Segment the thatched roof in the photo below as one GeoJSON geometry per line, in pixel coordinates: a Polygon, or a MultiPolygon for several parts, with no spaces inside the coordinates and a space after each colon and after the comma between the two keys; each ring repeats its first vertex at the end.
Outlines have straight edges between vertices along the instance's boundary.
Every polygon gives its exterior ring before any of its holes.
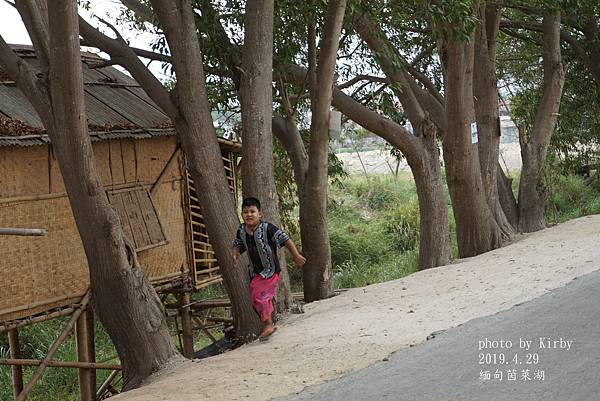
{"type": "MultiPolygon", "coordinates": [[[[176,134],[170,120],[148,96],[134,79],[111,66],[104,66],[105,60],[92,53],[82,51],[82,61],[84,84],[84,91],[88,126],[92,140],[100,140],[124,138],[147,138],[176,134]]],[[[0,67],[0,146],[29,146],[45,144],[50,142],[39,117],[25,96],[5,72],[0,67]]],[[[10,45],[16,52],[34,66],[38,66],[33,47],[24,45],[10,45]]],[[[219,138],[220,146],[239,152],[239,143],[219,138]]]]}

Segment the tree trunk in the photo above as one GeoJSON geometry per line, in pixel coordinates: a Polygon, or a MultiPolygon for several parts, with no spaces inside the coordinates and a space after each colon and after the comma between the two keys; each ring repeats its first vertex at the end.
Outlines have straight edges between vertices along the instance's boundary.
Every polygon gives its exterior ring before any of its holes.
{"type": "Polygon", "coordinates": [[[473,79],[474,39],[472,34],[468,43],[456,37],[451,37],[446,40],[447,61],[445,83],[447,130],[443,140],[447,179],[457,228],[457,239],[460,257],[470,257],[500,247],[502,243],[501,231],[489,208],[482,178],[477,146],[471,142],[471,124],[475,122],[473,98],[473,79]]]}
{"type": "Polygon", "coordinates": [[[316,84],[311,87],[312,96],[311,107],[312,114],[310,131],[309,160],[306,183],[303,200],[304,207],[300,209],[300,221],[303,251],[307,261],[303,269],[304,295],[305,301],[309,302],[333,296],[333,287],[331,269],[331,256],[326,215],[328,178],[329,112],[331,104],[335,65],[339,40],[346,4],[346,0],[333,0],[328,3],[327,14],[323,30],[318,65],[316,73],[316,84]]]}
{"type": "Polygon", "coordinates": [[[450,237],[447,211],[448,207],[440,171],[439,151],[437,147],[436,128],[429,119],[425,118],[420,126],[415,128],[420,131],[418,136],[410,133],[407,129],[369,109],[342,92],[337,88],[334,92],[333,103],[341,112],[364,128],[383,138],[405,155],[414,177],[419,200],[420,222],[420,240],[419,267],[423,269],[447,264],[450,260],[450,237]]]}
{"type": "Polygon", "coordinates": [[[436,136],[436,128],[430,120],[425,119],[421,127],[421,134],[419,140],[421,147],[418,157],[410,153],[406,154],[407,161],[411,168],[415,181],[419,203],[420,220],[419,259],[419,268],[424,269],[444,265],[449,262],[451,254],[451,246],[448,217],[448,207],[441,176],[439,154],[436,136]]]}
{"type": "Polygon", "coordinates": [[[505,215],[510,223],[512,227],[518,227],[518,209],[517,202],[512,189],[512,180],[507,177],[502,168],[498,165],[497,170],[497,183],[500,203],[505,215]]]}
{"type": "MultiPolygon", "coordinates": [[[[198,40],[191,0],[181,0],[170,2],[151,0],[152,5],[163,28],[172,56],[172,62],[177,78],[177,83],[174,90],[178,115],[174,119],[174,124],[180,138],[189,163],[190,170],[201,199],[206,227],[211,240],[232,305],[237,342],[245,342],[255,338],[261,328],[261,324],[252,306],[249,290],[249,277],[245,268],[233,269],[231,253],[231,242],[239,223],[234,200],[228,186],[220,151],[208,103],[200,46],[198,40]]],[[[239,266],[245,266],[243,259],[239,266]]]]}
{"type": "Polygon", "coordinates": [[[479,8],[479,15],[480,23],[476,30],[473,88],[475,99],[475,108],[478,136],[478,149],[482,178],[489,207],[502,233],[503,241],[509,241],[514,237],[515,231],[506,216],[500,202],[497,177],[500,139],[501,134],[498,104],[499,98],[498,93],[496,71],[496,42],[500,21],[500,7],[495,4],[486,5],[486,1],[482,1],[479,8]]]}
{"type": "MultiPolygon", "coordinates": [[[[9,59],[2,57],[6,69],[30,100],[43,121],[51,140],[54,151],[57,157],[77,227],[79,231],[87,258],[90,272],[90,282],[95,310],[116,348],[123,365],[124,390],[136,387],[152,373],[174,359],[181,358],[172,343],[167,327],[162,304],[137,261],[136,254],[124,234],[117,215],[109,205],[96,168],[91,142],[87,132],[83,88],[83,83],[77,24],[77,4],[68,0],[57,0],[48,8],[49,48],[44,51],[49,57],[49,77],[42,79],[35,90],[25,81],[34,82],[36,78],[25,70],[23,65],[8,66],[9,59]]],[[[28,30],[38,30],[38,36],[43,27],[29,25],[28,30]]]]}
{"type": "Polygon", "coordinates": [[[524,232],[532,232],[545,228],[544,208],[547,192],[543,180],[543,174],[547,149],[556,123],[565,76],[561,61],[560,38],[560,14],[544,16],[543,22],[544,60],[544,87],[541,101],[536,114],[531,136],[529,142],[523,137],[521,141],[521,151],[523,162],[519,191],[519,229],[524,232]]]}
{"type": "MultiPolygon", "coordinates": [[[[415,132],[415,138],[408,141],[397,141],[401,137],[380,129],[371,130],[402,151],[406,157],[416,183],[419,201],[420,219],[420,240],[419,267],[423,269],[447,264],[450,258],[450,238],[446,199],[441,178],[439,154],[436,136],[437,130],[431,119],[429,110],[433,110],[433,115],[439,115],[436,109],[441,107],[436,99],[423,106],[416,91],[423,90],[417,85],[413,85],[413,80],[401,67],[403,63],[397,51],[386,38],[374,19],[366,14],[354,17],[355,27],[360,36],[368,45],[372,53],[389,80],[398,84],[402,88],[394,90],[415,132]]],[[[353,120],[360,124],[364,113],[356,112],[353,120]]],[[[337,100],[340,96],[334,95],[334,103],[338,108],[337,100]]]]}
{"type": "MultiPolygon", "coordinates": [[[[261,202],[265,219],[278,226],[281,225],[273,168],[273,138],[271,125],[272,115],[273,22],[274,0],[248,0],[246,4],[244,35],[244,44],[242,54],[240,97],[242,117],[242,134],[243,144],[242,157],[244,161],[242,172],[242,190],[244,198],[252,196],[258,198],[261,202]]],[[[281,268],[280,281],[276,298],[276,312],[283,313],[291,307],[292,299],[285,255],[283,251],[278,254],[281,268]]]]}

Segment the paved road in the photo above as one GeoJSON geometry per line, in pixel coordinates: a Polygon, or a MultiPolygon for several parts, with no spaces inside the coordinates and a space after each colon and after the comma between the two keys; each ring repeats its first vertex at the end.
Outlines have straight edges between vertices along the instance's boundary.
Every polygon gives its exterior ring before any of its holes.
{"type": "Polygon", "coordinates": [[[436,334],[434,338],[420,345],[395,353],[387,360],[348,376],[317,386],[306,389],[299,394],[278,399],[289,401],[364,401],[371,400],[420,401],[600,401],[600,271],[582,277],[563,287],[532,301],[489,317],[477,319],[445,332],[436,334]],[[525,342],[531,341],[529,351],[525,342]]]}

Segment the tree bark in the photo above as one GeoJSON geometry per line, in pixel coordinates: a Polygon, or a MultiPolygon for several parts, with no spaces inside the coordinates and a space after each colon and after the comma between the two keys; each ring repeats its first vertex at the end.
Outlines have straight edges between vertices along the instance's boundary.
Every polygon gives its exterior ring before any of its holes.
{"type": "MultiPolygon", "coordinates": [[[[260,320],[252,307],[249,290],[249,276],[244,268],[234,269],[230,252],[232,237],[239,225],[233,197],[229,189],[208,101],[202,59],[202,55],[197,36],[194,14],[190,0],[180,0],[169,2],[152,0],[151,3],[158,17],[171,51],[172,61],[177,80],[173,95],[177,110],[173,122],[180,138],[189,163],[191,174],[202,198],[203,214],[210,239],[221,269],[220,270],[231,301],[237,340],[243,343],[255,338],[261,328],[260,320]]],[[[244,261],[240,261],[240,266],[245,266],[244,261]]]]}
{"type": "Polygon", "coordinates": [[[475,122],[473,96],[474,35],[472,33],[467,43],[454,35],[450,35],[445,39],[446,63],[445,86],[447,129],[443,141],[447,180],[457,227],[457,240],[460,257],[470,257],[500,247],[502,243],[502,233],[489,208],[482,178],[477,146],[471,143],[471,124],[475,122]]]}
{"type": "MultiPolygon", "coordinates": [[[[88,262],[94,307],[116,348],[123,365],[124,389],[136,388],[144,379],[170,361],[181,358],[172,343],[167,327],[162,304],[137,261],[136,254],[124,234],[117,215],[109,205],[96,168],[91,142],[87,132],[83,90],[83,83],[77,24],[77,3],[67,0],[57,0],[48,8],[49,46],[44,53],[48,55],[49,78],[42,76],[37,85],[31,85],[36,79],[25,63],[10,52],[7,45],[2,40],[2,60],[7,71],[30,100],[43,121],[51,140],[54,151],[57,157],[77,227],[81,237],[88,262]]],[[[35,31],[38,27],[27,25],[28,31],[35,31]]]]}
{"type": "Polygon", "coordinates": [[[556,123],[565,77],[564,71],[561,61],[560,36],[560,14],[544,15],[543,26],[544,48],[543,52],[544,62],[544,85],[542,97],[535,118],[530,139],[522,141],[521,150],[523,164],[519,189],[519,230],[526,232],[532,232],[545,228],[544,208],[547,194],[543,179],[543,174],[547,149],[556,123]]]}
{"type": "Polygon", "coordinates": [[[478,136],[478,152],[482,178],[488,205],[502,233],[503,241],[510,241],[515,235],[514,229],[507,218],[500,202],[497,177],[499,164],[499,149],[501,133],[498,105],[499,100],[496,71],[496,42],[499,29],[500,17],[500,6],[496,4],[489,4],[485,1],[481,1],[478,12],[480,21],[475,34],[475,55],[473,85],[478,136]]]}
{"type": "Polygon", "coordinates": [[[316,74],[316,85],[311,87],[312,96],[311,107],[312,115],[311,122],[309,152],[309,162],[306,181],[306,188],[304,192],[304,203],[305,207],[300,210],[300,220],[303,251],[307,261],[303,269],[304,297],[307,302],[326,298],[333,295],[333,287],[331,269],[331,255],[326,216],[328,177],[329,115],[331,104],[335,65],[339,41],[346,4],[346,0],[331,0],[328,4],[327,13],[323,30],[316,74]]]}
{"type": "Polygon", "coordinates": [[[512,180],[507,177],[502,168],[498,165],[497,170],[497,183],[500,203],[505,215],[512,227],[518,227],[518,207],[516,199],[512,189],[512,180]]]}
{"type": "MultiPolygon", "coordinates": [[[[273,161],[272,107],[273,29],[274,0],[247,0],[246,7],[244,33],[244,43],[242,54],[240,97],[242,120],[242,138],[243,142],[242,157],[244,161],[242,171],[242,187],[243,197],[256,197],[261,201],[263,214],[266,220],[280,227],[281,221],[278,205],[278,199],[274,180],[273,161]]],[[[280,281],[275,300],[277,313],[283,313],[291,307],[292,299],[289,279],[284,252],[279,252],[279,260],[281,268],[280,281]]]]}

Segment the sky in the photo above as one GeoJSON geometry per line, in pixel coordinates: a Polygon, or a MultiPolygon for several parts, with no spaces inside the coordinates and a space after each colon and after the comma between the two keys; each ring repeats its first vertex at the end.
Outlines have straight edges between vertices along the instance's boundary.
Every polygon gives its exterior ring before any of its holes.
{"type": "MultiPolygon", "coordinates": [[[[31,41],[23,24],[19,14],[15,9],[4,1],[0,0],[0,34],[8,44],[31,44],[31,41]]],[[[121,2],[114,0],[92,0],[91,3],[90,11],[82,10],[80,12],[83,17],[94,26],[99,26],[98,21],[93,17],[96,15],[112,23],[122,7],[121,2]]],[[[122,27],[117,27],[124,38],[130,42],[132,46],[150,50],[150,46],[151,34],[140,34],[130,31],[124,31],[122,27]]],[[[159,63],[153,62],[150,66],[150,70],[161,79],[168,78],[162,73],[159,63]]],[[[100,53],[101,56],[106,57],[100,53]]]]}

